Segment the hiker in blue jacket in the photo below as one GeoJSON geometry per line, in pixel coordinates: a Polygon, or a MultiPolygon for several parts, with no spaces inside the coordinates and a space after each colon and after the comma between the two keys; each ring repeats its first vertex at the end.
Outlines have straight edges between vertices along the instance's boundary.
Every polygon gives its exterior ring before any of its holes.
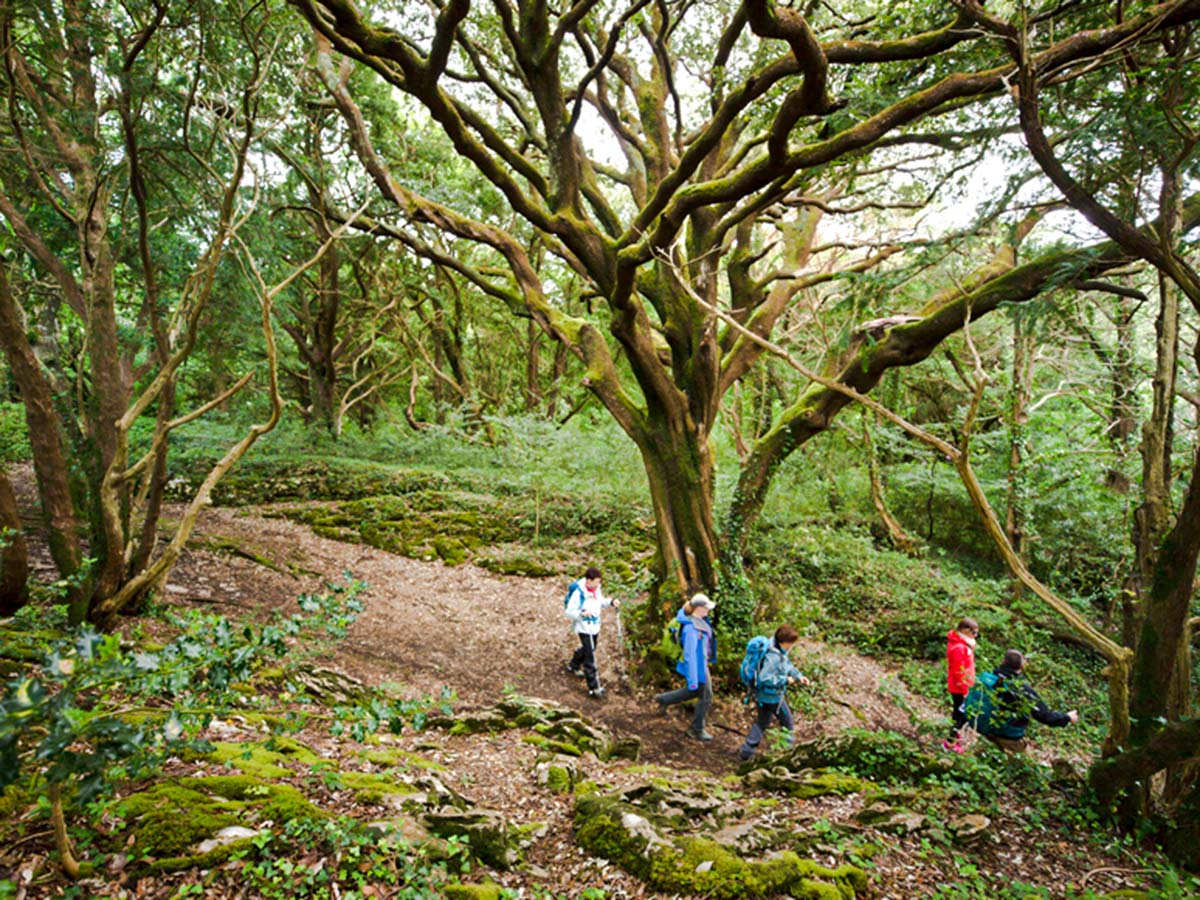
{"type": "Polygon", "coordinates": [[[685,687],[659,694],[655,698],[662,713],[671,705],[697,698],[696,710],[687,734],[694,739],[705,742],[713,740],[713,735],[705,729],[706,718],[712,704],[713,694],[709,666],[716,661],[716,645],[714,633],[707,617],[716,604],[703,593],[697,593],[678,611],[676,619],[679,624],[683,654],[676,666],[676,671],[686,679],[685,687]]]}
{"type": "Polygon", "coordinates": [[[739,760],[746,761],[753,757],[773,719],[778,719],[780,725],[789,732],[789,746],[793,739],[794,719],[786,703],[786,687],[792,683],[808,684],[809,680],[788,659],[787,654],[800,638],[798,632],[792,625],[783,625],[776,630],[770,645],[763,657],[752,687],[757,705],[757,717],[744,743],[738,753],[739,760]]]}
{"type": "Polygon", "coordinates": [[[564,613],[571,621],[580,643],[567,665],[568,673],[586,678],[589,696],[595,699],[602,699],[605,695],[605,689],[600,685],[596,663],[595,654],[600,628],[601,608],[608,606],[619,607],[619,602],[606,597],[601,592],[601,571],[595,567],[589,567],[582,578],[572,584],[568,591],[564,613]]]}
{"type": "Polygon", "coordinates": [[[995,669],[994,700],[995,710],[983,735],[1007,752],[1025,752],[1030,745],[1025,733],[1031,719],[1050,727],[1065,727],[1078,721],[1078,711],[1061,712],[1050,709],[1024,675],[1025,657],[1019,650],[1011,649],[1006,652],[1002,664],[995,669]]]}

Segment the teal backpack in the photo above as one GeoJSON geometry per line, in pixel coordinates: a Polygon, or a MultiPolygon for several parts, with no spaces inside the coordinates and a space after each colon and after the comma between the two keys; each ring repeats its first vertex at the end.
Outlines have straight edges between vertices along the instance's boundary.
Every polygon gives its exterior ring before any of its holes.
{"type": "Polygon", "coordinates": [[[1016,739],[1023,736],[1024,729],[1011,727],[1007,724],[1014,714],[1011,709],[999,708],[999,691],[1003,686],[998,676],[994,673],[984,673],[979,675],[975,683],[970,689],[963,703],[963,711],[971,727],[982,736],[990,735],[1005,738],[1016,739]]]}
{"type": "Polygon", "coordinates": [[[979,675],[965,697],[962,707],[968,722],[976,732],[982,736],[990,733],[995,707],[995,691],[998,679],[994,673],[984,673],[979,675]]]}
{"type": "Polygon", "coordinates": [[[764,636],[757,636],[752,638],[747,642],[745,654],[739,668],[739,677],[743,685],[747,687],[748,691],[752,691],[757,682],[763,662],[771,645],[771,638],[764,636]]]}
{"type": "Polygon", "coordinates": [[[583,590],[578,586],[578,582],[572,582],[569,587],[563,601],[563,611],[565,616],[572,618],[570,607],[573,595],[579,594],[580,598],[580,604],[582,607],[583,599],[583,590]]]}

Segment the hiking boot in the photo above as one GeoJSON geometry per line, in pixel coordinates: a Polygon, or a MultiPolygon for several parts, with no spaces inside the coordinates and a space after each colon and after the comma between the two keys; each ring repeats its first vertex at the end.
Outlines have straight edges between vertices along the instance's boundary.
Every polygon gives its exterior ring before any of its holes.
{"type": "Polygon", "coordinates": [[[660,700],[656,700],[658,709],[658,714],[661,716],[665,716],[668,714],[669,704],[666,703],[660,700]]]}
{"type": "Polygon", "coordinates": [[[705,730],[698,732],[688,729],[686,733],[689,737],[702,742],[711,742],[714,738],[712,734],[705,730]]]}
{"type": "Polygon", "coordinates": [[[582,669],[573,667],[569,663],[565,666],[568,673],[576,677],[584,677],[585,674],[582,669]]]}
{"type": "Polygon", "coordinates": [[[948,740],[943,740],[942,744],[942,748],[948,752],[959,753],[959,754],[964,753],[964,749],[960,741],[957,740],[952,743],[948,740]]]}
{"type": "Polygon", "coordinates": [[[588,696],[594,699],[602,699],[606,696],[606,692],[603,686],[588,690],[588,696]]]}

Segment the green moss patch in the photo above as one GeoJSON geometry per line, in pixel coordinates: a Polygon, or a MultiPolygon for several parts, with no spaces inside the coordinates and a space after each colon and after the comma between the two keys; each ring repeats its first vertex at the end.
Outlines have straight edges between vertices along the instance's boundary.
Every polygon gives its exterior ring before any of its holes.
{"type": "Polygon", "coordinates": [[[746,787],[781,793],[797,798],[806,799],[821,796],[841,796],[875,790],[876,784],[859,777],[828,769],[793,772],[781,768],[752,770],[745,779],[746,787]]]}
{"type": "Polygon", "coordinates": [[[444,885],[441,889],[442,895],[447,900],[501,900],[501,887],[493,882],[488,881],[478,884],[457,883],[444,885]]]}
{"type": "Polygon", "coordinates": [[[191,847],[227,827],[237,825],[253,827],[260,821],[284,822],[300,818],[319,818],[325,815],[292,786],[267,783],[257,778],[244,776],[187,777],[162,782],[119,801],[118,810],[130,826],[138,854],[159,858],[184,858],[191,847]]]}
{"type": "Polygon", "coordinates": [[[416,791],[412,786],[384,775],[352,771],[338,773],[338,781],[353,792],[359,802],[375,805],[385,802],[388,797],[409,795],[416,791]]]}
{"type": "Polygon", "coordinates": [[[203,757],[261,779],[278,779],[291,777],[296,774],[295,769],[284,764],[290,763],[308,767],[328,765],[328,761],[324,760],[304,744],[286,737],[274,737],[263,743],[240,743],[218,742],[214,745],[214,750],[203,757]]]}
{"type": "Polygon", "coordinates": [[[522,742],[531,744],[545,750],[552,752],[574,757],[580,757],[583,751],[576,745],[548,738],[538,734],[534,734],[522,737],[522,742]]]}
{"type": "Polygon", "coordinates": [[[391,768],[413,768],[432,771],[444,771],[446,767],[440,763],[427,757],[409,751],[392,748],[376,748],[362,751],[358,754],[361,758],[374,764],[391,768]]]}

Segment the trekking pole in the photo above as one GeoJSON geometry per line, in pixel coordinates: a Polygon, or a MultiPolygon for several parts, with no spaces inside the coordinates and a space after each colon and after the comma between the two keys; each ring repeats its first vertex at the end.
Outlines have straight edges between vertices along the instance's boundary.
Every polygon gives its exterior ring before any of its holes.
{"type": "Polygon", "coordinates": [[[622,686],[627,688],[627,675],[625,655],[625,644],[623,634],[621,611],[619,604],[616,609],[617,636],[620,679],[622,686]]]}

